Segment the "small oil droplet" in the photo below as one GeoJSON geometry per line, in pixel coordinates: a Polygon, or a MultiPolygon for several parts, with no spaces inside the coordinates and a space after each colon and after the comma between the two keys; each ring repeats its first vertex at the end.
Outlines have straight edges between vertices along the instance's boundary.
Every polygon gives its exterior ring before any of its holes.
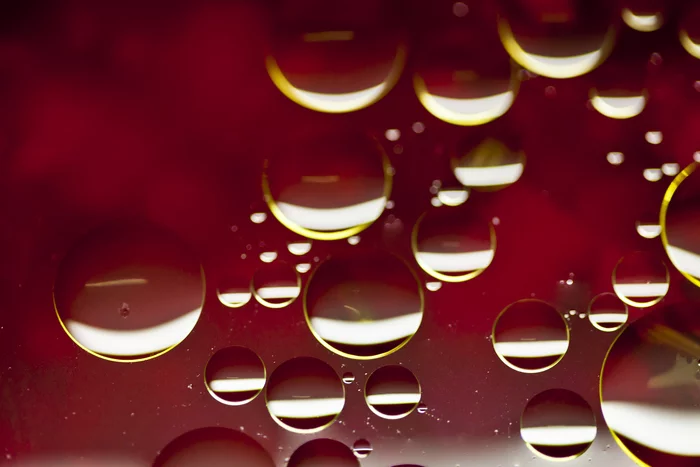
{"type": "Polygon", "coordinates": [[[123,318],[127,318],[129,316],[130,312],[130,308],[128,304],[129,303],[122,303],[120,309],[120,314],[123,318]]]}

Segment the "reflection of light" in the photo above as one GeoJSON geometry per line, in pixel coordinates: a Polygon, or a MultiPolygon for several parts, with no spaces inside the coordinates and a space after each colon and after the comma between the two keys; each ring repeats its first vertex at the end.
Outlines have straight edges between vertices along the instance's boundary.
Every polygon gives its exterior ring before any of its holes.
{"type": "Polygon", "coordinates": [[[621,284],[613,284],[613,288],[616,294],[621,297],[633,298],[660,297],[666,295],[669,288],[669,283],[650,283],[646,284],[638,283],[625,283],[621,284]]]}
{"type": "Polygon", "coordinates": [[[452,124],[466,126],[480,125],[496,119],[506,113],[514,101],[515,93],[511,90],[498,94],[477,98],[452,98],[439,96],[429,93],[423,80],[417,74],[414,79],[415,90],[422,105],[434,116],[439,119],[452,124]]]}
{"type": "Polygon", "coordinates": [[[307,398],[305,399],[275,400],[269,400],[267,402],[270,413],[279,418],[305,419],[338,415],[342,411],[345,402],[344,398],[307,398]]]}
{"type": "Polygon", "coordinates": [[[405,315],[382,319],[376,319],[369,321],[346,321],[327,318],[314,317],[310,319],[312,329],[324,340],[336,343],[352,345],[375,345],[390,342],[412,336],[419,327],[422,319],[422,313],[410,313],[405,315]]]}
{"type": "Polygon", "coordinates": [[[250,218],[253,223],[258,224],[262,223],[263,222],[267,219],[267,214],[263,212],[258,212],[260,213],[255,213],[251,214],[250,218]]]}
{"type": "Polygon", "coordinates": [[[495,342],[494,347],[497,353],[505,357],[535,358],[546,357],[559,356],[565,353],[568,348],[569,342],[565,340],[551,340],[547,341],[526,341],[504,342],[495,342]]]}
{"type": "Polygon", "coordinates": [[[298,242],[294,243],[288,243],[288,251],[292,254],[297,256],[301,256],[307,254],[311,250],[312,244],[309,242],[298,242]]]}
{"type": "Polygon", "coordinates": [[[437,195],[438,199],[445,205],[450,206],[457,206],[462,204],[468,199],[469,193],[467,190],[440,190],[437,195]]]}
{"type": "Polygon", "coordinates": [[[690,54],[696,58],[700,58],[700,44],[694,42],[685,30],[681,30],[679,34],[680,41],[684,49],[690,54]]]}
{"type": "Polygon", "coordinates": [[[421,397],[421,393],[389,393],[387,394],[376,394],[366,395],[367,403],[371,405],[393,405],[412,404],[416,404],[420,402],[421,397]]]}
{"type": "Polygon", "coordinates": [[[610,429],[627,438],[644,446],[663,452],[683,456],[700,456],[700,410],[689,407],[666,407],[637,403],[617,401],[606,401],[601,404],[605,419],[610,429]]]}
{"type": "Polygon", "coordinates": [[[659,236],[661,232],[661,226],[657,224],[637,224],[637,231],[641,237],[649,239],[654,238],[659,236]]]}
{"type": "Polygon", "coordinates": [[[610,118],[619,119],[626,119],[634,117],[638,115],[644,110],[646,102],[646,95],[619,97],[604,97],[594,93],[590,100],[592,106],[601,114],[610,118]]]}
{"type": "Polygon", "coordinates": [[[435,207],[439,207],[442,206],[442,202],[438,197],[435,197],[431,198],[431,205],[435,207]]]}
{"type": "Polygon", "coordinates": [[[260,254],[260,260],[266,263],[270,263],[276,260],[277,258],[277,252],[271,251],[267,252],[264,252],[260,254]]]}
{"type": "Polygon", "coordinates": [[[673,176],[677,175],[680,170],[680,167],[678,163],[664,163],[661,167],[662,172],[667,176],[673,176]]]}
{"type": "Polygon", "coordinates": [[[299,273],[303,274],[309,271],[311,267],[312,266],[308,263],[301,263],[297,265],[296,264],[296,269],[299,273]]]}
{"type": "Polygon", "coordinates": [[[340,41],[348,41],[354,38],[354,31],[325,31],[323,32],[307,33],[303,35],[303,41],[308,42],[317,42],[340,41]]]}
{"type": "Polygon", "coordinates": [[[350,245],[358,245],[361,239],[359,236],[352,236],[347,239],[347,240],[350,245]]]}
{"type": "Polygon", "coordinates": [[[251,391],[260,391],[264,386],[266,381],[265,378],[247,378],[235,379],[217,379],[207,382],[211,390],[218,393],[242,392],[251,391]]]}
{"type": "Polygon", "coordinates": [[[194,327],[201,313],[201,309],[197,309],[168,322],[147,328],[131,330],[116,330],[100,328],[69,319],[65,321],[65,327],[78,343],[90,350],[99,354],[117,356],[135,356],[152,354],[169,348],[181,342],[190,332],[194,327]]]}
{"type": "Polygon", "coordinates": [[[628,315],[624,313],[590,313],[589,316],[590,321],[597,324],[607,324],[611,323],[616,324],[623,323],[627,321],[628,315]]]}
{"type": "Polygon", "coordinates": [[[615,165],[620,165],[624,160],[624,154],[620,152],[609,152],[606,157],[607,160],[610,164],[615,165]]]}
{"type": "Polygon", "coordinates": [[[700,277],[700,255],[672,245],[668,244],[666,249],[669,257],[678,270],[696,278],[700,277]]]}
{"type": "Polygon", "coordinates": [[[644,178],[649,181],[654,182],[659,181],[662,177],[662,172],[659,168],[655,168],[644,169],[643,174],[644,178]]]}
{"type": "Polygon", "coordinates": [[[580,444],[589,444],[593,442],[597,431],[596,426],[542,426],[538,427],[521,427],[521,436],[524,441],[532,445],[545,446],[568,446],[580,444]]]}
{"type": "Polygon", "coordinates": [[[388,141],[393,141],[391,142],[397,141],[400,137],[400,130],[396,129],[389,129],[385,131],[385,136],[388,141]]]}
{"type": "Polygon", "coordinates": [[[227,292],[221,293],[220,291],[219,296],[220,300],[223,304],[228,306],[232,304],[240,306],[246,303],[250,300],[252,294],[249,292],[227,292]]]}
{"type": "Polygon", "coordinates": [[[649,143],[655,145],[659,144],[661,143],[663,139],[663,135],[661,131],[649,131],[645,133],[645,140],[649,143]]]}
{"type": "Polygon", "coordinates": [[[494,255],[494,250],[484,250],[471,252],[453,253],[416,252],[416,260],[419,264],[424,265],[430,269],[440,272],[457,272],[474,271],[484,269],[492,262],[494,255]]]}
{"type": "Polygon", "coordinates": [[[637,15],[625,7],[622,11],[622,20],[631,28],[641,32],[653,32],[660,28],[663,22],[662,14],[658,13],[647,15],[637,15]]]}
{"type": "Polygon", "coordinates": [[[281,286],[277,287],[262,287],[257,290],[257,294],[260,298],[265,299],[284,299],[295,298],[299,295],[300,291],[300,287],[296,286],[281,286]]]}
{"type": "Polygon", "coordinates": [[[130,278],[128,279],[121,279],[108,281],[94,282],[86,283],[85,287],[95,288],[100,287],[127,286],[132,285],[144,285],[148,283],[147,279],[139,278],[130,278]]]}
{"type": "Polygon", "coordinates": [[[426,283],[426,287],[429,291],[433,291],[433,292],[438,290],[442,287],[442,283],[438,281],[434,281],[432,282],[428,282],[426,283]]]}
{"type": "Polygon", "coordinates": [[[386,197],[382,197],[372,200],[346,207],[324,209],[304,207],[278,201],[277,205],[283,215],[297,224],[304,228],[321,231],[328,231],[341,230],[373,222],[380,216],[384,209],[386,202],[386,197]]]}
{"type": "Polygon", "coordinates": [[[511,184],[518,180],[523,173],[524,167],[522,163],[515,163],[498,166],[484,167],[459,167],[455,168],[454,173],[459,182],[466,186],[487,187],[511,184]]]}

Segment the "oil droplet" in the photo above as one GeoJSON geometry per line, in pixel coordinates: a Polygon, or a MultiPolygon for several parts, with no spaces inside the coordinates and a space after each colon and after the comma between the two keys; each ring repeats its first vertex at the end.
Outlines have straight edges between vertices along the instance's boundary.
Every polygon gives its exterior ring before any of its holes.
{"type": "Polygon", "coordinates": [[[304,240],[304,241],[289,242],[287,245],[288,251],[292,254],[296,256],[302,256],[310,252],[312,246],[312,242],[304,240]]]}
{"type": "Polygon", "coordinates": [[[300,274],[304,274],[308,272],[311,268],[311,265],[308,263],[299,263],[301,264],[297,264],[295,268],[300,274]]]}
{"type": "Polygon", "coordinates": [[[649,131],[645,133],[645,139],[649,144],[656,145],[660,144],[663,140],[663,136],[661,131],[649,131]]]}
{"type": "Polygon", "coordinates": [[[355,377],[351,372],[347,372],[343,374],[342,379],[345,384],[351,384],[355,381],[355,377]]]}
{"type": "Polygon", "coordinates": [[[234,346],[218,350],[209,360],[205,369],[205,384],[208,391],[214,399],[224,404],[234,406],[246,404],[256,398],[263,388],[266,380],[266,370],[263,362],[257,354],[248,348],[239,346],[234,346]]]}
{"type": "Polygon", "coordinates": [[[274,421],[287,430],[298,433],[314,433],[320,431],[329,426],[337,419],[345,404],[345,391],[343,384],[333,368],[321,360],[310,357],[297,357],[281,364],[270,376],[266,390],[266,400],[268,410],[274,421]]]}
{"type": "Polygon", "coordinates": [[[437,197],[441,202],[443,204],[449,206],[458,206],[462,204],[467,201],[470,192],[466,189],[442,189],[437,193],[437,197]]]}
{"type": "Polygon", "coordinates": [[[267,214],[263,212],[259,212],[251,214],[250,218],[252,222],[256,224],[260,224],[264,222],[267,218],[267,214]]]}
{"type": "Polygon", "coordinates": [[[641,1],[627,1],[626,7],[622,9],[621,15],[624,22],[628,27],[640,32],[652,32],[658,30],[664,23],[663,6],[663,2],[649,2],[649,0],[641,1]]]}
{"type": "Polygon", "coordinates": [[[225,269],[224,276],[218,279],[219,284],[217,288],[217,296],[221,304],[229,308],[239,308],[247,304],[250,300],[252,296],[250,288],[250,278],[242,274],[239,269],[233,267],[225,269]]]}
{"type": "Polygon", "coordinates": [[[589,404],[579,395],[569,390],[556,388],[547,390],[536,395],[528,402],[522,414],[520,432],[522,438],[530,449],[539,456],[546,459],[559,461],[575,459],[583,454],[593,442],[597,432],[595,416],[589,404]]]}
{"type": "Polygon", "coordinates": [[[292,455],[287,463],[287,467],[324,467],[328,466],[339,467],[360,467],[360,463],[351,449],[344,444],[338,441],[326,438],[319,438],[307,442],[299,447],[292,455]]]}
{"type": "Polygon", "coordinates": [[[700,391],[700,383],[694,378],[698,368],[694,361],[700,354],[697,344],[700,340],[700,319],[695,306],[688,302],[648,313],[625,328],[612,345],[604,362],[601,378],[601,407],[606,423],[613,433],[615,441],[640,465],[695,465],[700,459],[700,444],[696,443],[700,436],[700,391]],[[685,359],[686,354],[695,357],[689,362],[685,359]]]}
{"type": "Polygon", "coordinates": [[[440,290],[442,286],[442,283],[438,281],[432,281],[426,283],[426,289],[432,292],[434,292],[440,290]]]}
{"type": "Polygon", "coordinates": [[[417,411],[419,414],[423,414],[427,413],[428,409],[427,405],[423,403],[419,403],[418,408],[417,406],[417,411]]]}
{"type": "Polygon", "coordinates": [[[427,273],[438,280],[446,282],[461,282],[472,279],[482,273],[492,262],[495,254],[496,242],[495,230],[490,223],[471,212],[461,207],[459,211],[428,211],[419,218],[414,227],[412,235],[412,250],[417,263],[427,273]]]}
{"type": "Polygon", "coordinates": [[[339,256],[331,258],[320,265],[314,272],[307,285],[304,297],[304,312],[308,326],[320,343],[333,352],[349,358],[362,359],[378,358],[392,353],[405,345],[418,330],[423,316],[423,291],[414,273],[404,261],[386,252],[373,252],[372,254],[339,256]]]}
{"type": "Polygon", "coordinates": [[[421,122],[416,122],[412,124],[412,130],[417,134],[423,133],[425,129],[425,125],[421,122]]]}
{"type": "Polygon", "coordinates": [[[176,438],[161,450],[153,463],[153,467],[190,467],[236,465],[251,467],[274,467],[275,464],[268,452],[256,441],[250,437],[240,432],[226,428],[218,427],[207,427],[188,432],[176,438]]]}
{"type": "Polygon", "coordinates": [[[421,388],[417,379],[411,371],[404,367],[397,365],[388,365],[379,368],[372,373],[367,380],[365,388],[365,399],[371,411],[382,418],[391,419],[400,419],[409,415],[413,410],[417,408],[421,398],[421,388]]]}
{"type": "Polygon", "coordinates": [[[257,270],[254,275],[252,281],[252,287],[253,295],[259,303],[269,308],[282,308],[291,304],[299,296],[301,289],[301,279],[295,268],[284,262],[281,262],[265,266],[257,270]]]}
{"type": "Polygon", "coordinates": [[[658,237],[661,233],[661,225],[656,222],[648,220],[650,221],[637,221],[636,226],[637,233],[642,237],[648,239],[652,239],[658,237]]]}
{"type": "Polygon", "coordinates": [[[504,363],[511,368],[524,373],[538,373],[554,367],[564,356],[569,347],[569,330],[565,320],[554,307],[543,301],[535,299],[524,299],[511,304],[500,313],[494,324],[492,334],[492,341],[495,352],[504,363]]]}
{"type": "Polygon", "coordinates": [[[612,283],[614,292],[625,304],[638,308],[650,307],[660,302],[668,292],[669,286],[669,274],[665,264],[649,253],[643,252],[634,252],[621,259],[616,266],[612,275],[612,283]]]}
{"type": "Polygon", "coordinates": [[[400,130],[396,129],[389,129],[385,131],[385,136],[388,141],[398,141],[401,135],[400,130]]]}
{"type": "Polygon", "coordinates": [[[204,296],[204,277],[198,260],[178,238],[168,232],[143,227],[130,229],[118,228],[99,231],[85,238],[71,250],[59,266],[54,287],[54,301],[58,318],[69,337],[82,348],[93,355],[112,361],[141,361],[161,355],[180,343],[192,330],[200,317],[204,296]]]}
{"type": "Polygon", "coordinates": [[[347,240],[350,245],[355,245],[359,244],[360,240],[360,237],[358,236],[351,236],[353,237],[349,237],[348,240],[347,240]]]}
{"type": "Polygon", "coordinates": [[[680,169],[680,168],[679,164],[675,163],[665,163],[661,165],[661,170],[665,176],[675,176],[679,173],[680,169]]]}
{"type": "Polygon", "coordinates": [[[700,59],[700,27],[697,25],[700,24],[700,8],[693,2],[687,2],[688,7],[687,10],[683,12],[679,19],[679,38],[682,46],[691,56],[700,59]]]}
{"type": "Polygon", "coordinates": [[[363,459],[367,457],[371,454],[373,449],[371,444],[368,440],[364,439],[358,439],[353,445],[353,451],[356,457],[360,459],[363,459]]]}
{"type": "Polygon", "coordinates": [[[265,251],[267,252],[262,252],[260,255],[260,260],[265,263],[270,263],[274,262],[277,258],[278,254],[274,251],[265,251]]]}
{"type": "Polygon", "coordinates": [[[461,141],[452,157],[451,164],[455,176],[462,185],[484,191],[498,190],[514,183],[520,178],[524,170],[525,160],[524,153],[509,147],[500,141],[488,137],[480,140],[465,139],[461,141]]]}
{"type": "Polygon", "coordinates": [[[282,152],[269,160],[263,179],[263,192],[271,212],[285,227],[302,236],[320,240],[335,240],[356,235],[377,220],[383,212],[391,190],[391,176],[387,170],[389,162],[380,145],[363,134],[324,132],[322,136],[306,137],[292,143],[282,152]]]}
{"type": "Polygon", "coordinates": [[[657,168],[648,168],[643,171],[643,175],[645,179],[652,182],[656,182],[660,180],[661,180],[662,176],[663,175],[661,170],[657,168]]]}
{"type": "Polygon", "coordinates": [[[618,330],[627,322],[628,316],[628,309],[626,304],[620,300],[617,295],[608,292],[597,295],[591,301],[588,308],[588,316],[591,323],[595,328],[605,332],[613,332],[618,330]]]}
{"type": "Polygon", "coordinates": [[[606,157],[607,161],[612,165],[619,165],[623,163],[624,161],[624,154],[620,152],[609,152],[606,157]]]}
{"type": "Polygon", "coordinates": [[[590,105],[601,114],[609,118],[618,119],[628,119],[639,115],[644,109],[648,100],[648,94],[647,89],[630,91],[628,90],[592,88],[589,93],[590,105]]]}
{"type": "Polygon", "coordinates": [[[434,207],[440,207],[442,206],[442,202],[438,197],[435,197],[431,198],[431,205],[434,207]]]}

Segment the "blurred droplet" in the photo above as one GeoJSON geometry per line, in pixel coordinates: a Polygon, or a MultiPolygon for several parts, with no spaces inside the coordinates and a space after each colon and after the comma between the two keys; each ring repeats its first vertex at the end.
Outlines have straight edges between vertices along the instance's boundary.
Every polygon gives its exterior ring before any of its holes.
{"type": "Polygon", "coordinates": [[[353,445],[353,451],[356,457],[360,459],[363,459],[367,457],[371,454],[373,449],[371,444],[368,440],[364,439],[358,439],[353,445]]]}
{"type": "Polygon", "coordinates": [[[649,131],[645,133],[645,139],[649,144],[656,145],[660,144],[663,140],[663,136],[661,131],[649,131]]]}
{"type": "Polygon", "coordinates": [[[312,246],[312,242],[310,241],[305,241],[291,242],[287,244],[288,251],[292,254],[296,256],[302,256],[306,254],[311,250],[312,246]]]}
{"type": "Polygon", "coordinates": [[[645,223],[638,221],[636,225],[636,229],[638,234],[644,238],[650,239],[658,237],[661,233],[661,226],[657,223],[645,223]]]}
{"type": "Polygon", "coordinates": [[[442,206],[442,202],[438,197],[435,197],[431,198],[431,205],[434,207],[440,207],[442,206]]]}
{"type": "Polygon", "coordinates": [[[250,218],[252,222],[256,224],[260,224],[264,222],[267,218],[267,214],[263,212],[259,212],[251,214],[250,218]]]}
{"type": "Polygon", "coordinates": [[[205,384],[208,391],[214,399],[224,404],[234,406],[246,404],[256,398],[263,388],[266,381],[266,370],[263,362],[257,354],[248,348],[239,346],[234,346],[218,350],[209,360],[205,369],[205,384]]]}
{"type": "Polygon", "coordinates": [[[452,206],[458,206],[462,204],[467,201],[469,193],[467,189],[442,189],[437,193],[437,197],[443,205],[452,206]]]}
{"type": "Polygon", "coordinates": [[[636,31],[645,32],[652,32],[658,30],[664,23],[664,18],[662,12],[640,11],[634,11],[628,8],[623,8],[622,13],[622,18],[625,24],[636,31]]]}
{"type": "Polygon", "coordinates": [[[365,389],[365,399],[371,411],[382,418],[391,419],[398,419],[406,417],[418,406],[421,396],[421,388],[419,382],[411,371],[399,365],[387,365],[376,370],[368,377],[365,389]]]}
{"type": "Polygon", "coordinates": [[[628,310],[627,305],[623,302],[614,294],[608,292],[597,295],[591,301],[588,308],[588,316],[591,323],[595,328],[605,332],[613,332],[618,330],[627,322],[628,316],[628,310]]]}
{"type": "Polygon", "coordinates": [[[522,152],[510,148],[498,140],[488,138],[478,141],[465,139],[458,146],[451,162],[454,175],[462,185],[479,190],[491,190],[500,189],[515,183],[521,176],[524,169],[525,157],[522,152]]]}
{"type": "Polygon", "coordinates": [[[635,252],[624,257],[617,263],[612,275],[612,283],[615,294],[627,305],[638,308],[645,308],[655,305],[664,298],[669,288],[669,275],[665,264],[650,253],[642,252],[635,252]]]}
{"type": "Polygon", "coordinates": [[[412,126],[412,130],[417,134],[423,133],[425,129],[425,125],[421,122],[414,122],[412,126]]]}
{"type": "Polygon", "coordinates": [[[661,169],[655,168],[647,168],[649,169],[644,169],[643,174],[644,178],[649,181],[654,182],[661,180],[663,174],[662,173],[661,169]]]}
{"type": "Polygon", "coordinates": [[[385,138],[389,141],[398,141],[401,135],[400,130],[396,129],[387,129],[385,133],[385,138]]]}
{"type": "Polygon", "coordinates": [[[300,274],[304,274],[308,272],[311,268],[311,265],[308,263],[298,263],[295,268],[300,274]]]}
{"type": "Polygon", "coordinates": [[[610,164],[615,165],[619,165],[623,163],[624,161],[624,154],[620,152],[609,152],[607,155],[607,160],[610,164]]]}
{"type": "Polygon", "coordinates": [[[442,287],[442,283],[438,281],[432,281],[426,283],[426,287],[429,291],[433,292],[437,291],[442,287]]]}
{"type": "Polygon", "coordinates": [[[467,15],[469,11],[469,6],[462,2],[454,2],[452,10],[454,15],[458,17],[463,17],[467,15]]]}
{"type": "Polygon", "coordinates": [[[419,403],[418,408],[417,406],[417,411],[419,414],[423,414],[427,413],[428,409],[427,405],[423,403],[419,403]]]}
{"type": "Polygon", "coordinates": [[[360,463],[352,450],[341,442],[326,438],[319,438],[307,442],[300,446],[292,455],[286,467],[360,467],[360,463]]]}
{"type": "Polygon", "coordinates": [[[360,240],[360,237],[358,236],[351,236],[353,237],[349,237],[348,240],[347,240],[350,245],[355,245],[359,244],[360,240]]]}
{"type": "Polygon", "coordinates": [[[274,264],[264,266],[258,269],[255,273],[252,280],[252,289],[255,299],[261,304],[269,308],[282,308],[287,306],[293,302],[299,296],[301,289],[301,279],[295,268],[288,264],[283,262],[279,262],[274,264]]]}
{"type": "Polygon", "coordinates": [[[679,173],[680,169],[680,167],[678,163],[666,163],[662,164],[661,169],[664,175],[669,176],[675,176],[679,173]]]}
{"type": "Polygon", "coordinates": [[[271,263],[276,260],[278,255],[277,252],[273,251],[265,251],[267,252],[262,252],[259,257],[262,262],[267,263],[271,263]]]}

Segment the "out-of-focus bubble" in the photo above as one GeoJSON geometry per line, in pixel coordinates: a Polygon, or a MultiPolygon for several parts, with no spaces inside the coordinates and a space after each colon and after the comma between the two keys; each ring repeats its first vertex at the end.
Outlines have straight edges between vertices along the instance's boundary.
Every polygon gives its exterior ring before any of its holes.
{"type": "Polygon", "coordinates": [[[251,214],[250,218],[252,222],[256,224],[260,224],[264,222],[267,218],[267,214],[263,212],[258,212],[251,214]]]}
{"type": "Polygon", "coordinates": [[[615,119],[628,119],[639,115],[645,108],[648,98],[648,93],[645,89],[641,92],[617,90],[599,90],[593,87],[589,94],[590,102],[594,109],[604,116],[615,119]]]}
{"type": "Polygon", "coordinates": [[[352,384],[354,381],[355,383],[355,377],[351,372],[347,372],[343,374],[342,379],[345,384],[352,384]]]}
{"type": "Polygon", "coordinates": [[[297,357],[281,364],[270,376],[266,390],[266,401],[268,410],[273,419],[281,426],[290,431],[300,433],[314,433],[320,431],[329,426],[337,419],[345,404],[345,389],[337,373],[326,363],[318,359],[310,357],[297,357]]]}
{"type": "Polygon", "coordinates": [[[619,165],[623,163],[624,161],[624,154],[621,152],[614,151],[616,152],[609,152],[606,157],[607,161],[612,165],[619,165]]]}
{"type": "Polygon", "coordinates": [[[684,49],[693,57],[700,59],[700,7],[694,2],[687,2],[688,8],[680,17],[679,26],[679,36],[680,42],[684,49]]]}
{"type": "Polygon", "coordinates": [[[605,332],[613,332],[618,330],[627,322],[628,316],[628,310],[627,305],[623,302],[614,293],[603,293],[594,297],[591,301],[588,308],[588,316],[591,323],[595,328],[605,332]]]}
{"type": "Polygon", "coordinates": [[[371,444],[368,440],[364,439],[358,439],[353,445],[353,451],[356,457],[362,459],[366,458],[371,454],[373,449],[371,444]]]}
{"type": "Polygon", "coordinates": [[[201,313],[204,297],[204,276],[198,260],[178,238],[167,232],[146,227],[132,229],[118,228],[96,232],[85,238],[73,248],[59,266],[54,287],[54,302],[57,315],[68,336],[80,347],[93,355],[112,361],[133,362],[146,360],[163,354],[184,340],[194,327],[201,313]]]}
{"type": "Polygon", "coordinates": [[[288,264],[283,262],[279,262],[274,264],[264,266],[257,270],[254,275],[252,281],[251,286],[255,299],[261,304],[269,308],[282,308],[288,306],[299,296],[301,289],[301,279],[295,268],[288,264]]]}
{"type": "Polygon", "coordinates": [[[661,131],[649,131],[645,133],[645,139],[649,144],[656,145],[660,144],[663,140],[663,135],[661,131]]]}
{"type": "Polygon", "coordinates": [[[469,193],[468,189],[440,189],[437,194],[437,198],[441,201],[442,204],[448,206],[452,206],[452,207],[461,205],[468,200],[469,193]]]}
{"type": "Polygon", "coordinates": [[[298,263],[295,268],[300,274],[304,274],[308,272],[311,268],[311,265],[308,263],[298,263]]]}
{"type": "Polygon", "coordinates": [[[443,205],[441,200],[437,197],[433,197],[432,199],[431,197],[431,205],[434,207],[440,207],[443,205]]]}
{"type": "Polygon", "coordinates": [[[349,237],[347,240],[350,245],[355,245],[359,244],[360,240],[360,237],[358,236],[351,236],[353,237],[349,237]]]}
{"type": "Polygon", "coordinates": [[[412,125],[412,130],[417,134],[423,133],[425,129],[425,125],[421,122],[414,122],[412,125]]]}
{"type": "Polygon", "coordinates": [[[640,465],[659,466],[695,466],[700,459],[700,396],[700,382],[697,378],[700,353],[700,317],[695,306],[687,303],[652,312],[626,327],[612,345],[604,361],[601,377],[600,390],[602,414],[616,441],[627,455],[640,465]]]}
{"type": "Polygon", "coordinates": [[[648,168],[648,169],[644,169],[643,174],[644,178],[649,181],[652,182],[656,182],[662,179],[663,174],[660,168],[648,168]]]}
{"type": "Polygon", "coordinates": [[[421,397],[421,387],[417,379],[411,371],[404,367],[397,365],[387,365],[374,371],[367,380],[365,388],[365,399],[371,411],[382,418],[391,419],[399,419],[408,416],[413,410],[417,408],[421,397]]]}
{"type": "Polygon", "coordinates": [[[669,275],[666,265],[660,260],[645,252],[636,252],[623,257],[617,264],[612,275],[612,283],[615,294],[627,305],[638,308],[647,308],[659,303],[667,294],[669,287],[669,275]]]}
{"type": "Polygon", "coordinates": [[[651,1],[646,0],[641,2],[636,0],[634,1],[628,1],[629,5],[621,10],[621,16],[625,24],[629,27],[640,32],[652,32],[657,30],[663,26],[664,22],[664,15],[662,10],[664,5],[662,1],[651,1]]]}
{"type": "Polygon", "coordinates": [[[498,140],[487,137],[482,139],[466,138],[459,142],[451,159],[452,170],[458,181],[464,186],[486,191],[503,188],[516,182],[522,175],[525,164],[525,157],[523,152],[512,148],[498,140]]]}
{"type": "Polygon", "coordinates": [[[589,404],[579,395],[569,390],[556,388],[543,391],[529,400],[522,414],[520,426],[521,437],[532,451],[540,457],[550,460],[562,461],[574,459],[582,455],[594,441],[597,432],[595,416],[589,404]]]}
{"type": "Polygon", "coordinates": [[[423,291],[414,273],[404,261],[386,252],[333,257],[320,265],[314,272],[307,285],[304,296],[304,313],[310,330],[322,345],[337,354],[353,359],[374,359],[393,353],[407,343],[420,327],[423,315],[423,291]]]}
{"type": "Polygon", "coordinates": [[[310,252],[312,247],[312,243],[309,239],[309,241],[301,241],[289,242],[287,245],[288,251],[292,254],[296,256],[302,256],[310,252]]]}
{"type": "Polygon", "coordinates": [[[270,52],[266,59],[266,67],[271,80],[283,94],[300,105],[319,112],[342,113],[355,111],[375,103],[388,93],[398,80],[404,66],[406,54],[403,37],[396,24],[397,12],[388,7],[387,1],[367,2],[356,2],[346,1],[336,2],[331,6],[322,2],[284,0],[278,5],[273,39],[270,52]]]}
{"type": "Polygon", "coordinates": [[[299,142],[290,144],[287,151],[268,160],[263,179],[263,192],[271,212],[285,227],[302,236],[320,240],[335,240],[349,237],[357,234],[371,225],[383,212],[391,190],[391,176],[389,172],[389,162],[380,145],[363,134],[336,134],[324,133],[313,138],[304,138],[299,142]]]}
{"type": "Polygon", "coordinates": [[[398,141],[401,135],[401,134],[400,130],[396,129],[387,129],[385,133],[385,138],[389,141],[398,141]]]}
{"type": "Polygon", "coordinates": [[[153,467],[224,467],[235,465],[250,467],[275,467],[274,462],[267,451],[252,438],[240,432],[220,427],[208,427],[194,430],[177,437],[161,450],[153,463],[153,467]]]}
{"type": "Polygon", "coordinates": [[[507,366],[515,370],[526,373],[538,373],[549,369],[556,365],[564,356],[569,346],[569,330],[565,320],[553,307],[544,301],[533,299],[524,299],[511,304],[501,312],[494,323],[491,339],[496,354],[507,366]]]}
{"type": "Polygon", "coordinates": [[[429,291],[434,292],[440,290],[442,286],[442,282],[436,281],[429,281],[431,282],[426,282],[426,287],[429,291]]]}
{"type": "Polygon", "coordinates": [[[287,463],[287,467],[360,467],[360,463],[352,450],[347,446],[339,441],[326,438],[319,438],[307,442],[299,447],[292,455],[287,463]]]}
{"type": "Polygon", "coordinates": [[[245,404],[255,399],[264,387],[266,379],[266,371],[264,363],[254,351],[242,346],[233,346],[218,350],[207,363],[204,374],[206,388],[212,397],[223,404],[235,406],[245,404]]]}
{"type": "Polygon", "coordinates": [[[267,252],[262,252],[259,257],[262,262],[267,263],[271,263],[275,261],[277,259],[278,255],[276,251],[265,251],[267,252]]]}
{"type": "Polygon", "coordinates": [[[661,165],[661,170],[665,176],[675,176],[679,173],[680,169],[680,167],[678,163],[665,163],[661,165]]]}
{"type": "Polygon", "coordinates": [[[234,265],[225,271],[223,276],[218,279],[217,296],[221,304],[229,308],[239,308],[247,304],[252,297],[252,293],[250,289],[250,277],[247,277],[239,272],[234,265]]]}
{"type": "Polygon", "coordinates": [[[484,271],[491,263],[494,257],[496,248],[496,238],[495,229],[488,221],[470,213],[438,210],[432,210],[422,215],[417,221],[412,234],[412,249],[417,263],[427,273],[438,280],[446,282],[460,282],[472,279],[484,271]]]}
{"type": "Polygon", "coordinates": [[[636,229],[639,235],[645,238],[650,239],[658,237],[661,233],[661,228],[660,224],[652,222],[646,222],[638,221],[636,224],[636,229]]]}

